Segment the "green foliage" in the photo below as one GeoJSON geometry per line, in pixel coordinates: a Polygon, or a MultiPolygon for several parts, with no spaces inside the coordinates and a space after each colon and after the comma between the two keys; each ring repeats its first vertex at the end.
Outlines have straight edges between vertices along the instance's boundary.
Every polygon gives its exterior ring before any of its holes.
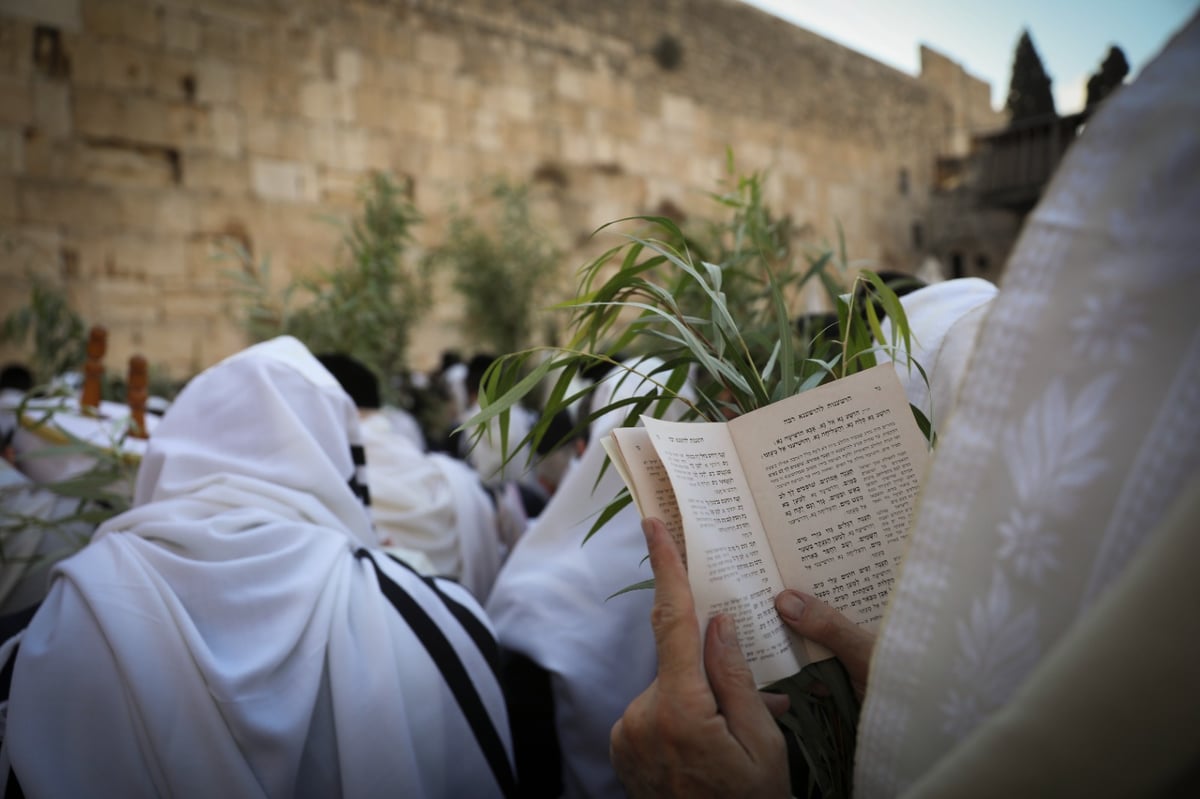
{"type": "Polygon", "coordinates": [[[88,330],[81,316],[71,308],[64,291],[38,275],[30,274],[28,278],[30,283],[29,302],[8,315],[0,325],[0,340],[22,346],[33,345],[29,366],[34,375],[35,382],[46,382],[66,372],[81,369],[86,359],[88,330]]]}
{"type": "Polygon", "coordinates": [[[128,428],[115,429],[109,441],[98,444],[78,438],[54,424],[55,415],[75,412],[70,398],[61,392],[50,396],[38,391],[39,397],[35,407],[28,398],[17,408],[17,416],[22,426],[49,439],[45,445],[18,457],[17,465],[36,459],[82,459],[87,465],[81,470],[55,481],[36,485],[36,490],[48,492],[61,499],[53,516],[28,515],[17,512],[14,500],[30,487],[25,484],[10,484],[0,488],[0,561],[11,562],[20,557],[12,554],[10,542],[14,536],[36,530],[58,544],[58,549],[35,556],[33,566],[56,561],[72,554],[87,544],[94,529],[103,522],[127,510],[131,505],[139,459],[123,453],[123,446],[130,433],[128,428]]]}
{"type": "MultiPolygon", "coordinates": [[[[793,244],[789,223],[774,218],[763,205],[760,175],[734,180],[732,190],[711,196],[730,214],[727,220],[706,225],[707,240],[686,234],[674,221],[661,217],[637,217],[610,224],[638,222],[648,226],[582,268],[578,296],[559,306],[571,314],[571,339],[564,347],[528,349],[505,356],[485,377],[481,390],[483,411],[469,423],[476,435],[492,417],[505,419],[511,407],[551,382],[541,418],[527,437],[536,445],[554,413],[574,403],[582,393],[567,393],[572,379],[595,361],[615,363],[614,354],[652,353],[664,361],[656,395],[627,400],[631,416],[665,409],[689,377],[696,385],[697,399],[689,404],[689,417],[719,421],[875,365],[876,336],[882,341],[877,304],[893,319],[893,334],[885,349],[906,354],[909,334],[906,318],[895,293],[874,274],[865,271],[850,279],[842,247],[803,253],[793,244]],[[797,338],[793,321],[800,291],[810,281],[819,281],[838,313],[838,323],[808,339],[797,338]],[[721,260],[715,263],[697,256],[706,251],[721,260]]],[[[611,409],[593,408],[580,427],[611,409]]]]}
{"type": "Polygon", "coordinates": [[[540,330],[539,319],[545,304],[542,299],[559,269],[561,255],[546,236],[536,227],[530,213],[527,187],[496,180],[489,188],[490,203],[475,208],[472,215],[458,210],[450,218],[446,241],[429,253],[427,264],[430,269],[449,269],[453,276],[453,287],[463,300],[463,327],[478,349],[488,349],[500,353],[516,352],[533,344],[534,334],[540,330]],[[488,213],[479,215],[481,207],[488,213]]]}
{"type": "Polygon", "coordinates": [[[316,277],[294,280],[278,294],[271,289],[269,259],[256,264],[244,248],[236,247],[225,253],[240,262],[241,268],[227,272],[238,301],[240,326],[255,342],[283,334],[295,335],[314,353],[338,351],[352,356],[372,368],[381,379],[381,388],[387,393],[393,377],[404,372],[412,328],[429,307],[429,291],[419,266],[406,257],[414,227],[421,219],[406,191],[387,175],[375,172],[362,192],[362,211],[344,227],[338,267],[320,272],[316,277]],[[293,308],[294,299],[305,297],[298,307],[293,308]]]}
{"type": "MultiPolygon", "coordinates": [[[[686,417],[721,421],[875,365],[875,355],[881,348],[901,361],[906,360],[911,336],[904,311],[894,291],[871,271],[850,276],[843,245],[802,254],[787,220],[775,218],[764,205],[759,174],[731,181],[730,190],[712,195],[729,217],[708,225],[697,235],[687,235],[674,221],[661,217],[634,217],[644,228],[582,268],[578,297],[562,306],[571,313],[572,338],[566,347],[525,351],[502,358],[484,377],[480,413],[467,424],[477,433],[494,417],[504,423],[511,408],[545,382],[551,383],[542,415],[527,438],[536,442],[546,433],[551,416],[586,393],[569,391],[572,378],[593,361],[615,362],[614,353],[652,352],[664,362],[653,377],[657,391],[593,409],[577,422],[580,427],[617,408],[625,408],[631,425],[640,413],[661,416],[676,399],[687,404],[686,417]],[[818,328],[810,339],[799,339],[793,319],[800,291],[813,280],[823,286],[837,312],[837,324],[818,328]],[[892,336],[885,340],[880,322],[880,309],[892,320],[892,336]],[[685,399],[680,392],[688,380],[695,382],[696,400],[685,399]]],[[[792,708],[781,721],[803,755],[807,782],[794,790],[826,797],[849,796],[858,705],[844,668],[831,661],[816,664],[772,687],[792,696],[792,708]],[[823,697],[807,690],[816,681],[826,686],[823,697]]],[[[595,519],[588,538],[631,501],[624,490],[595,519]]]]}
{"type": "Polygon", "coordinates": [[[1011,124],[1028,119],[1056,114],[1050,78],[1046,73],[1039,55],[1027,30],[1022,33],[1015,50],[1009,91],[1006,103],[1006,110],[1009,114],[1011,124]]]}

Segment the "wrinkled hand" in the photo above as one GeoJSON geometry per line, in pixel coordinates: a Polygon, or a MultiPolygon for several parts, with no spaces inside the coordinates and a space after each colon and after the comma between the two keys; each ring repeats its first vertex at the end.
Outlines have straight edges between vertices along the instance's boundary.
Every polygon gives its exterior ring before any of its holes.
{"type": "Polygon", "coordinates": [[[789,589],[780,593],[775,600],[776,608],[784,622],[793,630],[803,637],[825,646],[843,663],[859,700],[863,699],[866,690],[870,660],[875,642],[875,635],[861,628],[822,600],[808,594],[789,589]]]}
{"type": "Polygon", "coordinates": [[[789,796],[789,776],[784,739],[759,693],[737,641],[734,623],[728,616],[716,616],[709,625],[701,665],[700,636],[687,575],[677,548],[661,522],[655,519],[643,522],[656,582],[652,624],[656,640],[659,665],[657,679],[631,703],[610,734],[613,765],[631,797],[666,797],[789,796]]]}

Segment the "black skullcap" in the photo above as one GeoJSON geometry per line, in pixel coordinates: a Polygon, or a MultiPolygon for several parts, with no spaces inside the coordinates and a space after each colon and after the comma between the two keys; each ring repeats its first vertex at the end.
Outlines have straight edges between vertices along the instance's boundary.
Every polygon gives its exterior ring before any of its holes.
{"type": "Polygon", "coordinates": [[[316,356],[318,359],[338,382],[354,402],[358,408],[371,410],[380,408],[379,379],[367,366],[350,356],[340,353],[328,353],[316,356]]]}

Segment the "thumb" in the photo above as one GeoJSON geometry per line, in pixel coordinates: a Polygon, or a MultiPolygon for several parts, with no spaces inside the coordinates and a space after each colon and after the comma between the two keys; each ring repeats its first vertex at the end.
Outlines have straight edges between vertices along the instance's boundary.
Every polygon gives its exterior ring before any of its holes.
{"type": "Polygon", "coordinates": [[[757,690],[752,672],[739,645],[734,621],[729,615],[721,614],[711,620],[706,637],[704,654],[706,673],[720,712],[724,716],[731,734],[750,752],[766,751],[762,747],[771,746],[779,735],[770,711],[757,690]]]}
{"type": "Polygon", "coordinates": [[[811,595],[789,589],[779,594],[775,601],[776,608],[784,622],[799,635],[827,647],[845,666],[857,694],[861,698],[865,692],[871,656],[875,641],[875,635],[863,629],[825,602],[811,595]]]}

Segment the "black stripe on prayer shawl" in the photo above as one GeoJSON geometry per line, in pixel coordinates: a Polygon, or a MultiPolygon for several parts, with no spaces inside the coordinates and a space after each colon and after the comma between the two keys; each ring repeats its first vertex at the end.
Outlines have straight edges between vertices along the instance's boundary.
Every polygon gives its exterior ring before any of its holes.
{"type": "Polygon", "coordinates": [[[363,445],[357,444],[350,444],[350,451],[352,462],[355,468],[348,482],[350,489],[365,507],[370,507],[371,503],[369,488],[365,478],[366,453],[363,445]]]}
{"type": "Polygon", "coordinates": [[[385,574],[367,551],[360,549],[355,555],[371,562],[385,596],[405,620],[424,646],[450,688],[474,735],[504,796],[517,797],[515,778],[501,739],[469,675],[450,642],[426,612],[402,587],[385,574]]]}
{"type": "MultiPolygon", "coordinates": [[[[499,648],[494,637],[480,619],[466,607],[441,590],[437,583],[437,579],[421,574],[410,565],[394,555],[385,552],[391,561],[402,567],[424,582],[439,598],[470,636],[498,680],[500,676],[499,663],[499,648]]],[[[359,552],[367,554],[367,550],[361,548],[359,552]]]]}

